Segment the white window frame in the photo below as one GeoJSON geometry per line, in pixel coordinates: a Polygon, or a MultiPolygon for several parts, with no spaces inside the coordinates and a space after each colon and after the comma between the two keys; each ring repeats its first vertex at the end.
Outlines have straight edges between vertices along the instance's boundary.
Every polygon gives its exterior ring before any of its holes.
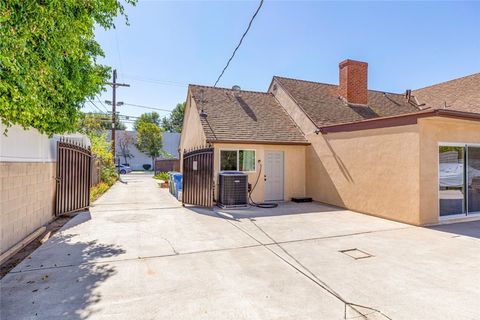
{"type": "Polygon", "coordinates": [[[256,162],[257,160],[256,149],[247,149],[225,148],[221,148],[223,149],[219,149],[219,156],[218,154],[219,160],[219,172],[224,170],[221,170],[221,152],[224,151],[236,151],[237,153],[237,171],[241,171],[239,169],[239,151],[253,151],[254,153],[255,160],[254,161],[254,170],[252,171],[243,171],[241,172],[251,173],[255,173],[257,168],[256,162]]]}

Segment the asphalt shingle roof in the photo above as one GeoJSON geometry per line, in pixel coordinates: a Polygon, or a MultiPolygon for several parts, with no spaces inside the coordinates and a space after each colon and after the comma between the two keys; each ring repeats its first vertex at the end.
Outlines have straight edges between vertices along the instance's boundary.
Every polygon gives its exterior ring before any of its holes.
{"type": "Polygon", "coordinates": [[[208,117],[200,119],[208,141],[216,141],[261,142],[304,144],[308,143],[301,131],[272,94],[242,90],[237,94],[231,89],[217,88],[190,84],[189,89],[196,103],[199,112],[202,108],[208,117]],[[199,92],[203,90],[203,99],[199,92]]]}
{"type": "Polygon", "coordinates": [[[386,93],[378,91],[368,90],[368,106],[348,104],[343,98],[339,97],[337,85],[327,84],[281,77],[275,76],[274,78],[290,95],[304,111],[307,115],[318,127],[335,124],[353,122],[374,118],[417,112],[421,110],[412,102],[408,102],[404,94],[386,93]]]}
{"type": "Polygon", "coordinates": [[[427,107],[438,109],[443,109],[446,103],[446,109],[476,113],[480,113],[480,73],[476,73],[468,76],[452,80],[420,89],[414,90],[413,94],[420,103],[425,103],[427,107]]]}

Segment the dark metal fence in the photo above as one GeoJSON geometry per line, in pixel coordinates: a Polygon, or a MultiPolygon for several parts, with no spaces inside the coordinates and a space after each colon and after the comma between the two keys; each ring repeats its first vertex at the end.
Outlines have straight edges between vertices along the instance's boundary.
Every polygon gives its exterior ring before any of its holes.
{"type": "Polygon", "coordinates": [[[214,147],[203,147],[201,148],[186,151],[183,155],[183,184],[182,203],[208,207],[213,207],[214,187],[214,147]]]}
{"type": "Polygon", "coordinates": [[[60,215],[89,208],[90,198],[91,173],[92,161],[92,155],[89,147],[82,146],[77,142],[62,139],[57,142],[56,191],[55,214],[60,215]]]}

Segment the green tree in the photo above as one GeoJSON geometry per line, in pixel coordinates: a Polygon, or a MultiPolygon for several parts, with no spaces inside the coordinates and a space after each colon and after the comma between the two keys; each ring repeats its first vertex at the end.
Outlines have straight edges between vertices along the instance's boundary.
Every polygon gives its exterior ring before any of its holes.
{"type": "Polygon", "coordinates": [[[181,132],[183,124],[183,120],[184,116],[185,108],[186,103],[184,102],[176,105],[169,117],[164,117],[162,120],[161,127],[162,127],[164,131],[173,132],[181,132]]]}
{"type": "MultiPolygon", "coordinates": [[[[100,134],[106,130],[111,130],[111,116],[109,115],[97,113],[83,113],[81,112],[78,118],[77,131],[88,135],[93,134],[100,134]]],[[[116,130],[126,130],[126,125],[117,118],[116,119],[116,130]]]]}
{"type": "MultiPolygon", "coordinates": [[[[80,108],[87,97],[92,98],[101,91],[110,76],[108,67],[98,63],[97,58],[105,54],[94,38],[95,25],[108,29],[114,27],[114,18],[126,14],[120,0],[79,1],[75,0],[9,0],[0,2],[0,119],[7,127],[16,124],[26,128],[33,127],[46,134],[62,133],[75,130],[80,108]]],[[[124,0],[129,4],[135,5],[136,0],[124,0]]]]}
{"type": "Polygon", "coordinates": [[[160,128],[156,124],[147,122],[141,122],[138,124],[137,135],[137,148],[142,152],[148,155],[152,160],[152,167],[155,168],[155,158],[162,154],[162,132],[160,128]]]}
{"type": "Polygon", "coordinates": [[[134,122],[134,127],[135,131],[140,131],[138,130],[140,123],[149,123],[159,126],[161,120],[159,114],[155,112],[150,112],[152,113],[145,113],[141,114],[139,118],[134,122]]]}

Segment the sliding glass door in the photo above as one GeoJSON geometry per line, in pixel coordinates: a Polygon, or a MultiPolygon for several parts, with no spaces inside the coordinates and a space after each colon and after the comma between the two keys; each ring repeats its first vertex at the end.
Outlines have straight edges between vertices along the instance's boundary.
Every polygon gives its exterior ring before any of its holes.
{"type": "Polygon", "coordinates": [[[467,208],[467,212],[470,213],[480,212],[480,147],[476,147],[468,146],[466,156],[467,154],[467,170],[466,174],[467,182],[467,202],[468,206],[467,208]]]}
{"type": "Polygon", "coordinates": [[[464,172],[463,168],[465,151],[465,147],[449,146],[439,146],[439,192],[440,212],[440,216],[445,216],[461,214],[465,212],[464,203],[465,205],[464,176],[464,172]]]}
{"type": "Polygon", "coordinates": [[[441,217],[457,215],[466,215],[474,213],[480,213],[480,147],[468,145],[458,146],[445,145],[439,147],[439,213],[441,217]]]}

